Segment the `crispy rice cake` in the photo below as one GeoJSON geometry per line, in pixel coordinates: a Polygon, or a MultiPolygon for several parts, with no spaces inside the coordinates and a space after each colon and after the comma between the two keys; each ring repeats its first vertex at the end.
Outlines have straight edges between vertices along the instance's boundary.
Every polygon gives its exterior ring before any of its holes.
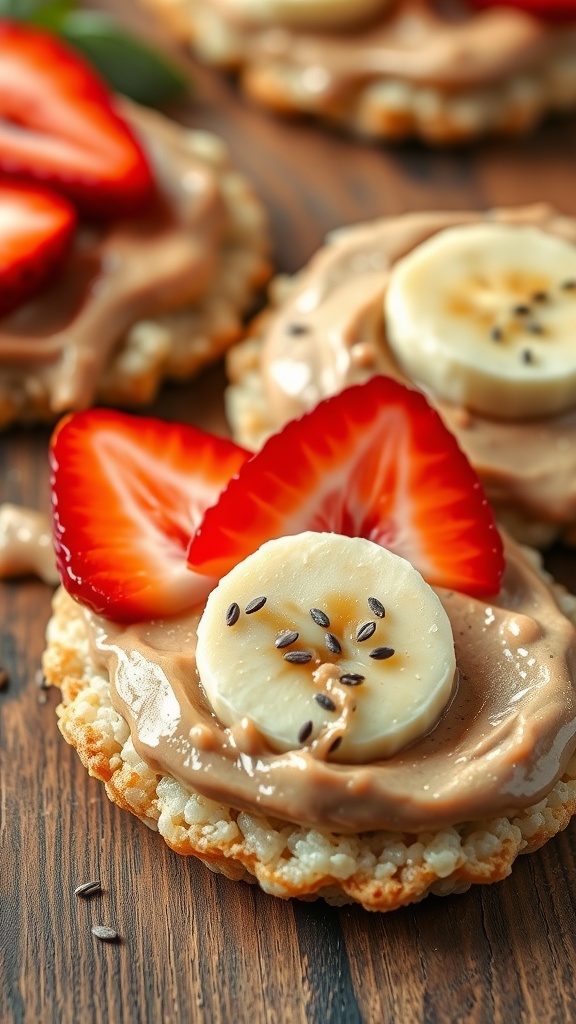
{"type": "MultiPolygon", "coordinates": [[[[533,852],[567,826],[576,809],[576,755],[572,757],[563,776],[545,798],[533,806],[491,820],[473,821],[433,833],[411,834],[379,831],[355,835],[328,834],[223,806],[179,784],[173,777],[154,773],[135,751],[126,722],[111,705],[109,681],[97,671],[91,657],[81,608],[62,590],[56,593],[43,666],[48,680],[62,690],[62,704],[58,707],[59,727],[65,739],[75,748],[90,774],[103,781],[109,798],[159,833],[167,844],[179,854],[196,856],[212,870],[235,880],[257,881],[266,892],[282,898],[323,898],[336,905],[357,901],[368,910],[388,911],[420,900],[430,893],[441,895],[463,892],[473,883],[487,884],[507,877],[518,854],[533,852]]],[[[576,623],[576,599],[555,584],[556,595],[565,614],[576,623]]],[[[538,565],[538,556],[532,553],[531,560],[538,565]]]]}
{"type": "Polygon", "coordinates": [[[399,0],[350,24],[350,13],[330,28],[309,16],[307,23],[263,17],[256,4],[235,4],[228,0],[144,0],[204,61],[240,74],[243,90],[260,104],[283,114],[308,114],[363,136],[396,141],[415,135],[434,145],[462,143],[484,134],[515,135],[528,131],[547,111],[566,111],[576,104],[576,34],[574,21],[558,27],[504,4],[493,11],[478,12],[462,0],[446,4],[433,0],[399,0]],[[240,10],[250,6],[253,16],[240,10]]]}
{"type": "Polygon", "coordinates": [[[163,379],[185,380],[218,358],[240,336],[242,318],[269,275],[267,223],[263,208],[246,179],[231,166],[225,143],[211,133],[183,127],[157,113],[122,101],[121,110],[141,140],[162,189],[174,195],[190,226],[190,263],[194,265],[191,299],[164,299],[165,290],[171,287],[170,254],[160,232],[141,239],[138,224],[127,240],[121,225],[102,237],[100,229],[79,231],[68,269],[76,264],[80,277],[84,260],[101,259],[102,277],[98,288],[86,294],[79,307],[70,306],[70,286],[63,280],[60,295],[48,295],[55,308],[49,313],[59,326],[54,336],[45,337],[42,295],[24,315],[38,324],[34,331],[23,330],[14,318],[5,319],[0,327],[0,428],[16,421],[54,420],[60,412],[100,402],[132,407],[152,401],[163,379]],[[137,281],[118,286],[113,278],[138,262],[137,281]],[[115,336],[115,325],[126,318],[125,305],[139,309],[128,329],[115,336]],[[154,292],[161,267],[163,274],[159,297],[154,292]],[[18,346],[12,344],[15,323],[18,346]],[[138,288],[136,306],[131,296],[138,288]],[[65,312],[64,330],[60,308],[65,312]],[[94,324],[99,325],[95,342],[94,324]]]}

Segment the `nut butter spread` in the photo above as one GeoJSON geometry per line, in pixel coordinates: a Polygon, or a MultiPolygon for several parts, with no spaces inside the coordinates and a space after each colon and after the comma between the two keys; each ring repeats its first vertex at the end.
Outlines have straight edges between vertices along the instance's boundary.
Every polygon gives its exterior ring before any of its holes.
{"type": "MultiPolygon", "coordinates": [[[[311,74],[301,82],[304,90],[336,93],[347,90],[352,83],[384,78],[399,79],[449,90],[461,90],[498,82],[573,47],[576,39],[573,25],[556,29],[522,11],[504,6],[476,13],[465,0],[397,0],[369,19],[360,11],[358,25],[351,26],[348,12],[341,29],[313,31],[278,25],[264,27],[243,14],[243,5],[233,0],[210,0],[209,6],[215,6],[236,31],[243,58],[263,63],[283,62],[306,69],[322,69],[322,76],[311,74]]],[[[208,0],[197,3],[199,18],[208,0]]]]}
{"type": "Polygon", "coordinates": [[[85,613],[94,659],[110,673],[113,706],[128,722],[136,749],[151,767],[218,801],[316,828],[353,832],[383,828],[408,831],[433,830],[463,821],[478,820],[532,804],[548,792],[560,776],[576,744],[576,631],[557,605],[551,590],[515,544],[506,544],[507,570],[500,594],[490,603],[447,591],[437,591],[452,624],[459,677],[458,692],[437,726],[425,737],[386,760],[354,767],[314,758],[305,746],[279,755],[270,751],[247,719],[226,730],[211,711],[196,671],[195,650],[199,614],[124,627],[85,613]]]}
{"type": "Polygon", "coordinates": [[[48,584],[56,585],[59,581],[59,575],[56,568],[52,540],[52,530],[50,517],[31,509],[3,502],[0,506],[0,579],[4,579],[29,574],[35,574],[48,584]]]}
{"type": "MultiPolygon", "coordinates": [[[[386,341],[383,311],[383,297],[392,265],[430,236],[449,226],[479,222],[483,217],[477,213],[414,213],[351,228],[335,234],[295,280],[285,301],[268,319],[260,363],[267,408],[273,430],[325,397],[351,384],[362,382],[378,372],[405,380],[386,341]]],[[[492,419],[430,397],[481,477],[491,502],[555,523],[572,523],[576,517],[576,409],[545,419],[524,420],[520,423],[492,419]]],[[[576,244],[576,220],[561,216],[547,206],[539,205],[511,210],[496,211],[486,216],[499,222],[529,224],[576,244]]]]}
{"type": "Polygon", "coordinates": [[[213,275],[226,214],[215,177],[207,164],[200,163],[186,147],[186,136],[153,113],[123,102],[122,109],[143,146],[153,168],[159,194],[147,213],[132,219],[102,225],[82,226],[77,232],[68,260],[57,279],[37,297],[29,300],[0,320],[0,382],[9,386],[11,378],[30,378],[49,395],[50,411],[55,413],[92,404],[101,372],[124,333],[137,321],[193,301],[205,291],[213,275]]]}

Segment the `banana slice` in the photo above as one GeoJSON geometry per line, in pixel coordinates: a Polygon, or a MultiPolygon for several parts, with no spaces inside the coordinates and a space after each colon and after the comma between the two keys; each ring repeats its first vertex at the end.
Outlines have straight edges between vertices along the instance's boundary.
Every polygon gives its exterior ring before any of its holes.
{"type": "Polygon", "coordinates": [[[449,228],[427,240],[393,266],[385,300],[385,313],[388,341],[401,367],[419,384],[430,389],[433,395],[492,417],[513,420],[549,416],[576,406],[576,247],[534,227],[485,223],[449,228]]]}
{"type": "Polygon", "coordinates": [[[224,5],[235,15],[258,24],[273,25],[279,24],[293,27],[336,28],[360,23],[368,17],[384,12],[391,5],[391,0],[224,0],[224,5]]]}
{"type": "Polygon", "coordinates": [[[456,669],[451,624],[436,594],[406,560],[365,539],[309,532],[268,542],[231,571],[211,594],[198,628],[197,667],[206,694],[219,719],[230,728],[247,717],[274,751],[284,752],[307,745],[318,758],[359,763],[387,757],[432,729],[452,696],[456,669]]]}

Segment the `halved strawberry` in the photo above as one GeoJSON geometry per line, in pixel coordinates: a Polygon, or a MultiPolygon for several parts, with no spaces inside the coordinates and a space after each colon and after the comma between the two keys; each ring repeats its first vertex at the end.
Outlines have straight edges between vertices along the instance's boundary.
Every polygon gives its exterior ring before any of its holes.
{"type": "Polygon", "coordinates": [[[272,437],[254,457],[245,463],[216,503],[206,513],[189,547],[188,562],[195,571],[219,578],[269,539],[310,530],[332,532],[367,538],[408,559],[431,584],[482,596],[498,592],[504,564],[501,540],[478,478],[454,439],[421,394],[381,375],[328,399],[272,437]]]}
{"type": "Polygon", "coordinates": [[[26,179],[43,182],[62,191],[91,214],[119,216],[133,212],[148,202],[153,192],[153,179],[145,157],[129,128],[113,109],[113,98],[107,87],[87,63],[63,43],[44,31],[19,23],[0,19],[0,171],[26,179]]]}
{"type": "Polygon", "coordinates": [[[42,286],[58,269],[66,254],[76,223],[76,211],[69,202],[56,194],[41,188],[0,180],[0,314],[4,314],[42,286]]]}
{"type": "Polygon", "coordinates": [[[513,7],[545,19],[576,19],[576,0],[471,0],[473,6],[481,9],[491,7],[513,7]]]}
{"type": "Polygon", "coordinates": [[[191,572],[185,563],[188,542],[205,509],[216,500],[221,490],[249,454],[231,442],[187,426],[100,409],[93,409],[65,417],[54,431],[50,453],[54,536],[57,564],[66,590],[84,604],[115,621],[135,621],[180,613],[204,600],[216,582],[191,572]]]}

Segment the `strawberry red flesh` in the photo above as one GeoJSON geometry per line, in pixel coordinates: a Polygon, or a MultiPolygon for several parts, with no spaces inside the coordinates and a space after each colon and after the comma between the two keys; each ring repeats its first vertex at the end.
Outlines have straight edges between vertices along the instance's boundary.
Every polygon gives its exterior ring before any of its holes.
{"type": "Polygon", "coordinates": [[[473,6],[480,9],[492,7],[512,7],[544,19],[576,19],[576,0],[470,0],[473,6]]]}
{"type": "Polygon", "coordinates": [[[0,171],[27,180],[40,181],[64,193],[91,215],[116,217],[134,213],[149,202],[154,191],[152,176],[144,154],[131,131],[113,108],[113,97],[104,83],[86,62],[63,43],[44,31],[19,23],[0,20],[0,171]]]}
{"type": "Polygon", "coordinates": [[[65,257],[71,241],[76,222],[76,212],[67,200],[44,189],[0,180],[0,315],[5,314],[44,285],[59,268],[65,257]]]}
{"type": "Polygon", "coordinates": [[[50,454],[55,547],[57,563],[66,590],[83,604],[115,621],[128,622],[178,614],[204,601],[216,582],[193,572],[186,566],[186,552],[190,537],[207,507],[215,501],[224,486],[249,455],[231,442],[187,426],[100,409],[93,409],[66,417],[54,431],[50,454]]]}
{"type": "Polygon", "coordinates": [[[479,597],[498,592],[504,566],[501,540],[478,478],[454,439],[423,395],[385,377],[374,377],[367,384],[356,386],[321,402],[317,407],[270,438],[255,456],[245,463],[214,506],[207,511],[189,547],[188,562],[195,571],[219,578],[268,540],[309,530],[365,537],[408,559],[432,585],[455,589],[479,597]]]}

